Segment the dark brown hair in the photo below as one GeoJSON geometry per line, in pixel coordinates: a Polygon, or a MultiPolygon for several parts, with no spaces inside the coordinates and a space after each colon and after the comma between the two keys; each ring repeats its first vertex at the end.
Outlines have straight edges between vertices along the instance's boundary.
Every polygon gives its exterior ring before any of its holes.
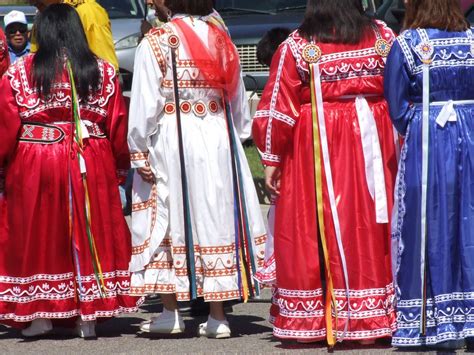
{"type": "Polygon", "coordinates": [[[361,0],[308,0],[307,7],[303,22],[299,28],[300,33],[308,39],[315,37],[316,41],[335,43],[358,43],[365,34],[371,23],[371,19],[365,15],[361,0]]]}
{"type": "Polygon", "coordinates": [[[165,6],[174,14],[180,13],[184,14],[200,16],[205,16],[210,14],[213,10],[213,0],[165,0],[165,6]]]}
{"type": "Polygon", "coordinates": [[[404,29],[427,28],[432,28],[449,31],[456,32],[464,31],[468,29],[469,25],[462,12],[460,5],[459,0],[408,0],[404,24],[404,29]]]}

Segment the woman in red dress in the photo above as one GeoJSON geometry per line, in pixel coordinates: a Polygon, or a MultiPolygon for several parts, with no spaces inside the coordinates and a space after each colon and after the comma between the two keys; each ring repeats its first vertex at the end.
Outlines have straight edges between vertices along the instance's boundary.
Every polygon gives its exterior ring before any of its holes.
{"type": "Polygon", "coordinates": [[[310,0],[303,23],[280,47],[273,60],[269,79],[253,124],[254,141],[263,153],[267,187],[279,196],[276,208],[275,239],[276,280],[277,291],[272,313],[275,337],[305,341],[327,340],[330,347],[338,340],[358,340],[366,342],[383,337],[390,337],[395,326],[395,315],[393,306],[394,292],[392,281],[390,243],[390,213],[393,202],[393,189],[397,165],[396,138],[388,114],[387,104],[383,96],[383,72],[386,58],[395,35],[384,23],[366,18],[360,0],[310,0]]]}
{"type": "Polygon", "coordinates": [[[23,328],[23,336],[37,336],[52,330],[52,320],[65,319],[76,321],[78,334],[83,337],[95,337],[95,322],[97,318],[114,316],[124,312],[136,312],[138,299],[127,296],[130,285],[128,266],[131,255],[131,238],[122,214],[118,186],[129,166],[127,142],[127,115],[116,72],[112,65],[95,57],[89,49],[79,18],[72,7],[62,4],[52,5],[39,15],[36,25],[39,48],[36,54],[24,57],[11,66],[0,82],[0,138],[0,168],[4,168],[7,217],[1,216],[0,237],[0,321],[23,328]]]}
{"type": "Polygon", "coordinates": [[[7,42],[5,35],[2,29],[0,27],[0,78],[7,69],[9,65],[9,56],[7,42]]]}

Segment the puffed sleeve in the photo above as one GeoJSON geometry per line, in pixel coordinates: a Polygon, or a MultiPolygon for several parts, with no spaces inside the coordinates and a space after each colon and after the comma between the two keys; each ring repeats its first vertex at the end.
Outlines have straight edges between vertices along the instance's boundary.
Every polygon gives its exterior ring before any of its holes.
{"type": "Polygon", "coordinates": [[[270,76],[264,91],[256,114],[254,118],[252,130],[254,141],[258,148],[262,153],[262,161],[264,165],[279,166],[281,161],[281,156],[284,155],[293,135],[293,128],[300,116],[300,94],[302,83],[301,78],[297,70],[296,62],[288,44],[284,43],[279,48],[273,58],[270,70],[270,76]]]}
{"type": "Polygon", "coordinates": [[[409,70],[406,60],[398,41],[395,41],[387,59],[384,76],[384,87],[385,97],[388,103],[392,122],[397,130],[401,135],[405,135],[408,123],[411,116],[411,104],[409,94],[410,85],[409,70]]]}
{"type": "Polygon", "coordinates": [[[8,160],[15,148],[17,143],[17,138],[20,128],[21,122],[18,109],[13,94],[9,79],[5,74],[0,80],[0,92],[2,93],[0,96],[0,135],[1,139],[0,150],[0,180],[3,180],[4,174],[4,170],[8,164],[8,160]]]}
{"type": "Polygon", "coordinates": [[[165,99],[161,93],[161,87],[163,79],[163,74],[149,42],[146,37],[138,46],[135,58],[130,107],[129,130],[128,144],[130,149],[132,166],[134,168],[138,168],[146,166],[149,149],[151,142],[151,137],[157,132],[158,122],[158,118],[164,107],[165,99]]]}
{"type": "Polygon", "coordinates": [[[111,143],[114,156],[116,162],[117,174],[120,183],[124,183],[126,179],[128,171],[130,167],[130,156],[127,141],[128,119],[127,110],[120,86],[118,76],[116,76],[114,82],[115,94],[109,102],[108,112],[109,114],[106,124],[106,133],[111,143]]]}

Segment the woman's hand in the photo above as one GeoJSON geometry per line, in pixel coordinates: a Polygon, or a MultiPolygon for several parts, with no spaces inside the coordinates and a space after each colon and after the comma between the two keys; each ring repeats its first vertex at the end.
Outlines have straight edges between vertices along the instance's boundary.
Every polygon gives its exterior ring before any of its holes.
{"type": "Polygon", "coordinates": [[[265,167],[265,185],[267,190],[272,194],[279,195],[280,193],[280,185],[281,171],[279,167],[270,166],[266,166],[268,167],[265,167]]]}
{"type": "Polygon", "coordinates": [[[147,166],[139,168],[137,168],[137,171],[138,173],[144,181],[148,183],[153,184],[155,180],[155,177],[149,165],[147,165],[147,166]]]}

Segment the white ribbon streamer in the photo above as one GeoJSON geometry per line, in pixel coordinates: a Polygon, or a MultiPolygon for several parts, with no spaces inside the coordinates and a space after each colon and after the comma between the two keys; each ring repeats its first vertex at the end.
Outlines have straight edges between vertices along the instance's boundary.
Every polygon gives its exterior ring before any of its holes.
{"type": "MultiPolygon", "coordinates": [[[[422,120],[422,170],[421,193],[421,238],[420,273],[421,279],[421,295],[425,295],[425,287],[426,281],[425,277],[426,259],[425,261],[426,253],[427,226],[426,222],[427,210],[428,169],[429,149],[429,117],[430,101],[429,103],[430,90],[429,73],[430,65],[426,63],[423,66],[423,99],[422,103],[423,107],[422,120]]],[[[420,326],[423,334],[426,315],[424,309],[424,304],[423,302],[422,308],[420,326]]]]}
{"type": "MultiPolygon", "coordinates": [[[[322,94],[322,90],[319,64],[315,63],[312,71],[315,88],[319,124],[321,143],[321,148],[329,198],[335,231],[338,248],[341,260],[346,289],[346,297],[348,302],[348,306],[347,310],[348,314],[347,320],[342,338],[343,340],[347,332],[349,322],[351,315],[350,309],[349,284],[347,262],[345,257],[339,220],[333,182],[327,136],[327,131],[325,121],[324,108],[322,94]]],[[[322,201],[318,201],[318,203],[322,203],[322,201]]]]}

